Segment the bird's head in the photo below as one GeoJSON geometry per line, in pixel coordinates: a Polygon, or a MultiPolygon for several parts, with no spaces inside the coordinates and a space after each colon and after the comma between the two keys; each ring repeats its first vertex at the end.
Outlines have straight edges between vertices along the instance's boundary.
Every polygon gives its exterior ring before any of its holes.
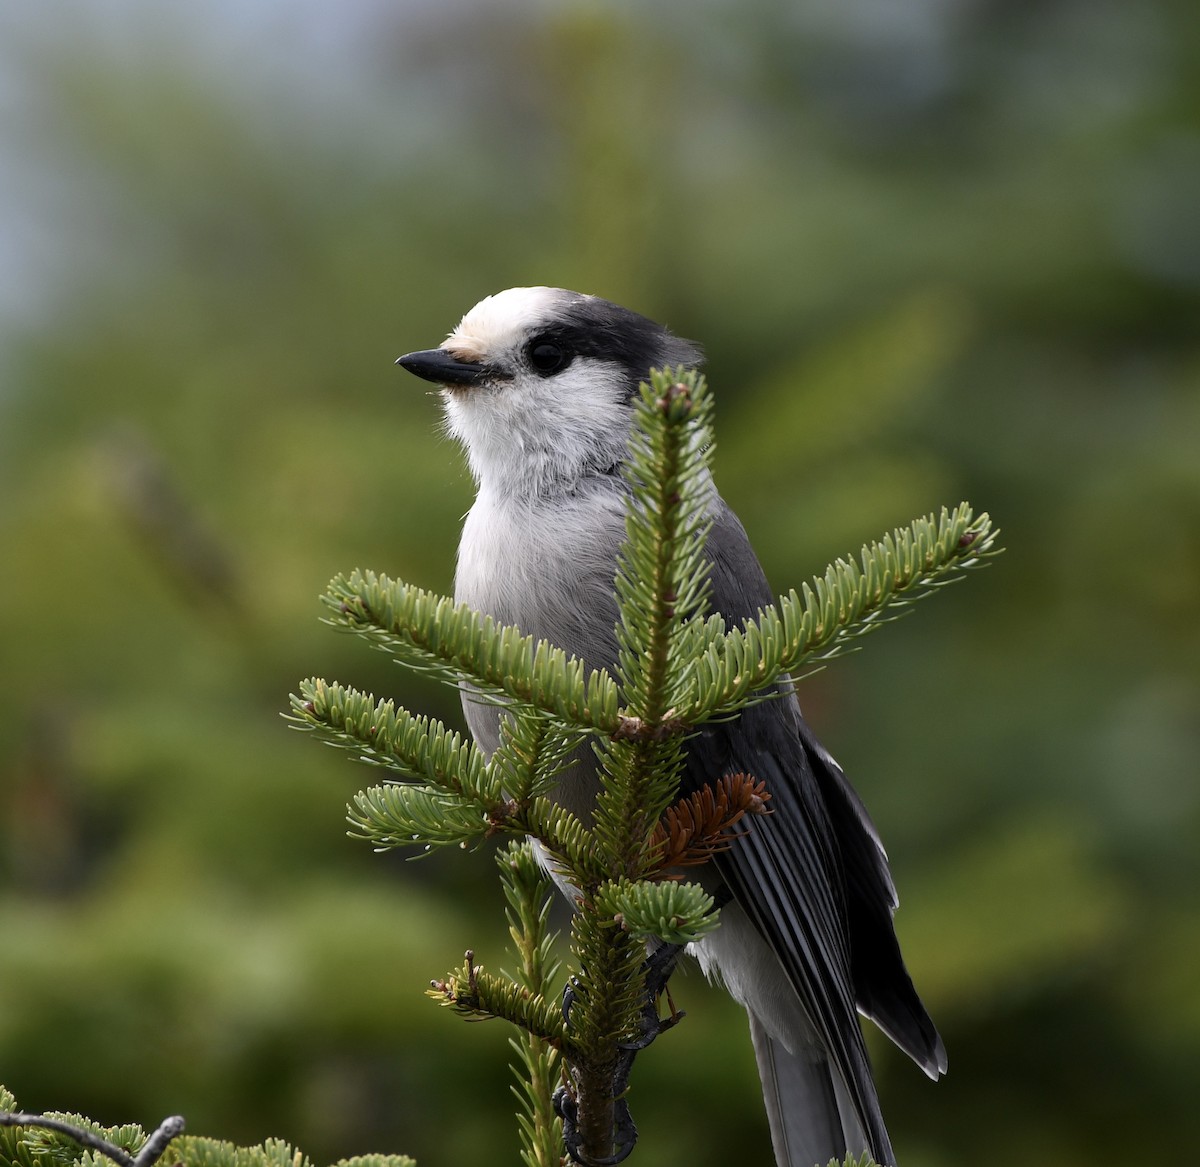
{"type": "Polygon", "coordinates": [[[611,473],[624,459],[635,393],[651,367],[694,367],[702,360],[699,346],[677,337],[650,319],[600,298],[555,287],[512,288],[488,297],[473,307],[439,348],[411,353],[398,359],[398,365],[441,387],[449,431],[465,446],[472,471],[482,487],[522,496],[573,489],[584,476],[611,473]]]}

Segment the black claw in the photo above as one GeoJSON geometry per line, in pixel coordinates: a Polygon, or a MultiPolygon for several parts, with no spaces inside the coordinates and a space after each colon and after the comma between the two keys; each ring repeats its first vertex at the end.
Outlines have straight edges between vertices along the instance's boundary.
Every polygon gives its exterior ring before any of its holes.
{"type": "Polygon", "coordinates": [[[648,956],[644,966],[646,993],[646,999],[642,1007],[641,1034],[619,1046],[623,1050],[635,1052],[648,1047],[657,1037],[677,1024],[686,1014],[682,1011],[673,1010],[668,1018],[660,1019],[658,1015],[658,999],[665,990],[670,977],[673,973],[685,946],[662,944],[648,956]]]}
{"type": "Polygon", "coordinates": [[[638,1132],[627,1104],[623,1098],[617,1098],[616,1103],[616,1114],[614,1124],[614,1133],[617,1150],[614,1155],[603,1161],[607,1164],[621,1163],[632,1151],[638,1139],[638,1132]]]}
{"type": "Polygon", "coordinates": [[[564,1085],[560,1085],[554,1092],[552,1096],[552,1105],[556,1115],[566,1124],[570,1123],[573,1129],[577,1106],[576,1101],[564,1085]]]}
{"type": "MultiPolygon", "coordinates": [[[[650,953],[643,967],[646,994],[641,1013],[640,1032],[630,1040],[619,1044],[619,1057],[613,1071],[612,1095],[614,1099],[614,1154],[601,1158],[591,1158],[583,1149],[577,1126],[577,1101],[564,1085],[553,1093],[554,1112],[562,1119],[564,1145],[568,1158],[581,1167],[611,1167],[624,1161],[632,1151],[638,1136],[628,1105],[624,1099],[636,1054],[647,1047],[660,1035],[678,1023],[685,1014],[672,1008],[671,1014],[663,1020],[658,1017],[658,1002],[684,950],[684,946],[661,944],[650,953]]],[[[571,976],[563,990],[562,1013],[565,1025],[570,1026],[570,1014],[576,998],[578,979],[571,976]]]]}
{"type": "Polygon", "coordinates": [[[641,1034],[628,1041],[619,1043],[618,1048],[631,1053],[635,1053],[647,1048],[661,1035],[673,1027],[686,1016],[686,1011],[679,1010],[666,1018],[658,1018],[656,1005],[650,1004],[643,1009],[641,1034]]]}
{"type": "Polygon", "coordinates": [[[664,991],[668,982],[685,950],[685,945],[660,944],[648,957],[644,966],[647,992],[656,998],[664,991]]]}
{"type": "Polygon", "coordinates": [[[576,1125],[577,1103],[565,1087],[561,1086],[554,1092],[552,1100],[555,1112],[563,1122],[564,1147],[571,1161],[583,1167],[614,1167],[625,1160],[631,1153],[637,1141],[638,1133],[627,1104],[621,1097],[615,1100],[614,1134],[615,1150],[612,1155],[598,1158],[590,1157],[583,1150],[576,1125]]]}
{"type": "Polygon", "coordinates": [[[577,987],[579,983],[578,977],[570,975],[563,990],[561,1010],[565,1026],[570,1026],[570,1013],[575,1001],[577,987]]]}

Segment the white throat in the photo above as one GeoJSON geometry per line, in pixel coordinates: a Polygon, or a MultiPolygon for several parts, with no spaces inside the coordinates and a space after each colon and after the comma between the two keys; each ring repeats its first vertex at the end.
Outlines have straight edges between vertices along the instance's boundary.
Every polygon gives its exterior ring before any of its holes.
{"type": "Polygon", "coordinates": [[[448,431],[464,445],[472,473],[482,489],[500,496],[534,497],[570,493],[583,478],[604,473],[624,459],[631,418],[624,381],[606,361],[579,358],[561,373],[548,379],[529,374],[490,386],[443,391],[448,431]]]}

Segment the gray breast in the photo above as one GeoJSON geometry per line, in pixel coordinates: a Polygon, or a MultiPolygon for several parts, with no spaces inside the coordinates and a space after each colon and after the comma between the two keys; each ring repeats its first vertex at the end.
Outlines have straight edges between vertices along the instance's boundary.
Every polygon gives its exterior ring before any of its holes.
{"type": "MultiPolygon", "coordinates": [[[[585,661],[589,668],[609,667],[615,662],[617,609],[613,589],[616,557],[624,532],[622,495],[606,483],[578,494],[553,500],[493,499],[482,490],[464,525],[455,584],[455,598],[506,624],[513,624],[536,639],[546,639],[585,661]]],[[[577,751],[574,766],[564,775],[559,800],[585,819],[595,794],[594,757],[588,744],[577,751]]],[[[462,707],[476,742],[489,753],[499,744],[500,707],[477,699],[464,687],[462,707]]]]}

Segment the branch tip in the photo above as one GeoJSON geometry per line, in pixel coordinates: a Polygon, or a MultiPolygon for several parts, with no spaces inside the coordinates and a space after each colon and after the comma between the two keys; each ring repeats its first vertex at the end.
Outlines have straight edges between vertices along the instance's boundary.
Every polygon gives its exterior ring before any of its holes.
{"type": "MultiPolygon", "coordinates": [[[[661,875],[673,868],[702,865],[718,853],[728,849],[736,839],[748,832],[733,829],[745,815],[765,815],[773,813],[768,805],[771,795],[764,782],[744,773],[732,773],[682,798],[667,810],[653,832],[652,845],[662,848],[657,867],[661,875]]],[[[679,875],[665,874],[661,878],[678,879],[679,875]]]]}

